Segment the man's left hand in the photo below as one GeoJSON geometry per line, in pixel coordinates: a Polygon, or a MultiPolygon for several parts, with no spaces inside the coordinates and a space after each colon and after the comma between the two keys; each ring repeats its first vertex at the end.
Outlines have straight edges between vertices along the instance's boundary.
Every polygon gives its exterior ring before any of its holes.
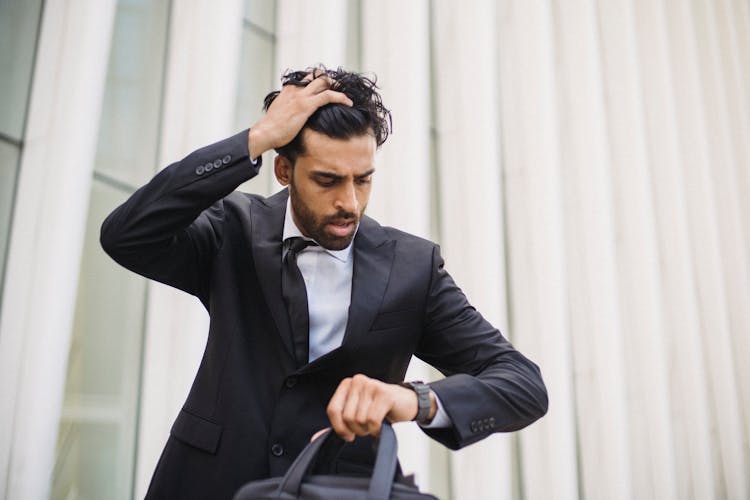
{"type": "MultiPolygon", "coordinates": [[[[347,441],[352,441],[356,436],[379,435],[383,420],[387,418],[392,423],[412,420],[416,417],[418,409],[417,396],[413,390],[394,384],[390,384],[366,376],[358,374],[350,378],[343,379],[331,399],[327,408],[327,413],[333,429],[341,438],[347,441]]],[[[437,410],[437,406],[434,394],[431,394],[431,410],[429,418],[433,418],[437,410]]]]}

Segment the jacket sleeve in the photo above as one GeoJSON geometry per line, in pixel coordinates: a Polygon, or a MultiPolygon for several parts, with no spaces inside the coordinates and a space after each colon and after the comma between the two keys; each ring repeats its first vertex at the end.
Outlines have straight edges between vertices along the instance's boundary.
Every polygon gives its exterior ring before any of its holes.
{"type": "Polygon", "coordinates": [[[103,249],[117,262],[128,269],[144,276],[175,287],[199,297],[205,304],[207,300],[208,280],[213,257],[222,245],[223,198],[245,181],[257,175],[261,162],[259,157],[256,162],[250,162],[246,130],[229,138],[197,150],[181,160],[166,167],[107,217],[102,225],[100,239],[103,249]]]}
{"type": "Polygon", "coordinates": [[[438,396],[444,410],[451,419],[452,426],[445,428],[423,428],[424,432],[451,449],[458,449],[478,441],[493,433],[519,430],[543,416],[548,408],[547,392],[538,367],[514,348],[504,337],[469,304],[465,296],[445,270],[439,247],[434,247],[432,259],[433,271],[426,304],[425,331],[416,353],[418,357],[440,370],[447,378],[428,384],[438,396]]]}

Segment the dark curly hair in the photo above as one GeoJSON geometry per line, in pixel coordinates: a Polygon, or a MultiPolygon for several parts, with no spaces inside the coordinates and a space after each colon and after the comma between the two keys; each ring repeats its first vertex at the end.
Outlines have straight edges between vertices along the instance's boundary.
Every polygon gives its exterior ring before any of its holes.
{"type": "MultiPolygon", "coordinates": [[[[392,129],[392,120],[390,111],[384,106],[376,84],[376,77],[370,78],[361,74],[346,71],[339,67],[334,70],[320,65],[302,70],[287,70],[282,77],[282,85],[306,86],[309,82],[304,80],[307,75],[312,74],[314,78],[328,76],[333,82],[332,89],[346,94],[353,103],[352,107],[336,103],[328,104],[317,109],[308,119],[304,126],[290,143],[275,149],[277,153],[286,157],[294,164],[297,157],[305,152],[302,136],[304,127],[337,139],[346,139],[368,133],[373,133],[378,147],[384,143],[392,129]]],[[[279,95],[279,91],[274,91],[265,96],[263,110],[267,111],[275,99],[279,95]]]]}

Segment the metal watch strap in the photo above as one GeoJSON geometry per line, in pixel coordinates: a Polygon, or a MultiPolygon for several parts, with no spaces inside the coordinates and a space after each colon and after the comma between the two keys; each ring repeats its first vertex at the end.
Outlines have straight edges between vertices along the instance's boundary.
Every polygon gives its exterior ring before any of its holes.
{"type": "Polygon", "coordinates": [[[418,411],[414,421],[420,424],[426,424],[430,421],[429,417],[431,408],[430,387],[421,381],[402,382],[400,385],[415,391],[417,395],[418,411]]]}

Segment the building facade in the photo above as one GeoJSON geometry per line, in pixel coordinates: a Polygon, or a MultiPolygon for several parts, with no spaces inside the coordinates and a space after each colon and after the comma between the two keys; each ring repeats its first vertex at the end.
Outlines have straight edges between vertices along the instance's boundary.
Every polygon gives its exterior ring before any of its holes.
{"type": "MultiPolygon", "coordinates": [[[[448,269],[476,307],[541,367],[550,392],[550,413],[534,426],[513,435],[497,435],[457,453],[448,452],[409,424],[398,425],[401,461],[424,488],[445,499],[750,499],[750,204],[750,6],[746,0],[558,0],[549,2],[416,0],[0,0],[0,499],[142,499],[172,422],[187,394],[205,345],[208,317],[197,300],[118,268],[100,249],[97,236],[103,218],[162,167],[202,146],[248,127],[260,116],[263,95],[278,85],[282,71],[320,63],[375,73],[394,116],[394,133],[377,157],[378,171],[369,213],[382,222],[440,242],[448,269]]],[[[279,189],[268,167],[239,189],[266,195],[279,189]]],[[[432,380],[440,374],[415,360],[410,377],[432,380]]]]}

